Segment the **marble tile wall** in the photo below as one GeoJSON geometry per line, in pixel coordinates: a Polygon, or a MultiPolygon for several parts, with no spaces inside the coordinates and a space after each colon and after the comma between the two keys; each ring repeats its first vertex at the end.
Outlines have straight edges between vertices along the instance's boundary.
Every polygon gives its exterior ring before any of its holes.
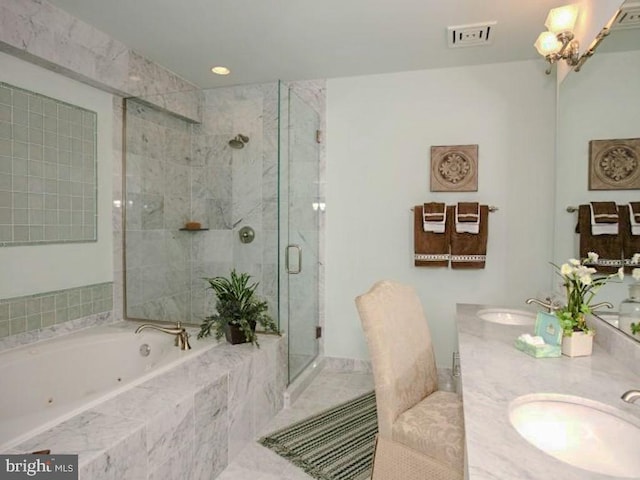
{"type": "Polygon", "coordinates": [[[194,237],[192,253],[192,308],[194,319],[199,319],[214,311],[213,298],[202,278],[228,274],[232,267],[252,275],[252,281],[259,281],[258,294],[268,301],[273,316],[277,317],[277,196],[278,124],[277,83],[206,90],[201,125],[194,126],[192,209],[193,216],[211,229],[194,237]],[[246,225],[255,230],[255,240],[248,244],[240,242],[238,231],[246,225]],[[249,141],[243,149],[233,149],[227,143],[238,134],[248,135],[249,141]]]}
{"type": "Polygon", "coordinates": [[[122,97],[140,97],[153,104],[192,121],[200,121],[201,94],[197,87],[165,68],[152,62],[106,34],[42,0],[4,0],[0,5],[0,50],[122,97]]]}
{"type": "Polygon", "coordinates": [[[216,477],[281,409],[283,404],[283,392],[286,385],[286,341],[285,337],[263,336],[260,350],[250,345],[234,346],[212,342],[211,348],[174,368],[43,432],[14,447],[15,453],[39,450],[44,445],[57,453],[78,453],[80,480],[133,479],[211,479],[216,477]]]}
{"type": "Polygon", "coordinates": [[[126,100],[126,197],[125,202],[126,240],[126,269],[127,317],[172,321],[183,321],[191,317],[190,270],[190,251],[193,232],[179,231],[190,220],[191,202],[191,124],[181,119],[134,100],[126,100]]]}

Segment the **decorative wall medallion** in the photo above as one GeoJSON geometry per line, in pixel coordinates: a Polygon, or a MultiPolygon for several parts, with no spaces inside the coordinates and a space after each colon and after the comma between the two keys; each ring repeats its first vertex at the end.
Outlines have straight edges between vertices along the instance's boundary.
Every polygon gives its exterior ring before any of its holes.
{"type": "Polygon", "coordinates": [[[592,140],[589,144],[589,190],[607,190],[640,189],[640,138],[630,139],[592,140]]]}
{"type": "Polygon", "coordinates": [[[478,145],[460,145],[456,146],[431,146],[431,176],[430,189],[432,192],[443,191],[477,191],[478,187],[478,145]]]}

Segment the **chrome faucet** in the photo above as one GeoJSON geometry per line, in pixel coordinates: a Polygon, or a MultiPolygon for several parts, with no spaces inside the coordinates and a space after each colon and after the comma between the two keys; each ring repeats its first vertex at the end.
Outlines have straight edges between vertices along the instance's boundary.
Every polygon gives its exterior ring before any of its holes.
{"type": "Polygon", "coordinates": [[[593,311],[601,307],[606,307],[610,309],[614,308],[613,307],[613,304],[605,301],[606,302],[603,302],[590,306],[590,310],[593,311]]]}
{"type": "Polygon", "coordinates": [[[640,390],[630,390],[626,392],[621,396],[622,401],[623,400],[629,403],[633,403],[640,398],[640,390]]]}
{"type": "Polygon", "coordinates": [[[547,309],[549,313],[551,313],[560,308],[560,306],[549,298],[550,297],[546,297],[546,302],[538,299],[536,298],[530,298],[526,300],[526,304],[530,304],[534,303],[542,307],[547,309]]]}
{"type": "Polygon", "coordinates": [[[176,336],[175,343],[181,350],[187,350],[191,349],[188,339],[189,336],[184,327],[183,328],[181,322],[177,322],[174,328],[170,328],[164,327],[153,324],[143,324],[138,327],[135,331],[136,334],[147,328],[149,328],[163,332],[169,334],[176,336]]]}

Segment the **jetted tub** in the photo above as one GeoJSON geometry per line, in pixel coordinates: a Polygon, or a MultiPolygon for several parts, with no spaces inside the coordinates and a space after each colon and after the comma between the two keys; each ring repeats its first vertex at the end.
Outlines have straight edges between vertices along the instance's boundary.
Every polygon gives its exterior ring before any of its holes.
{"type": "Polygon", "coordinates": [[[194,334],[190,338],[191,350],[183,351],[174,345],[175,336],[147,328],[138,334],[133,333],[140,323],[128,321],[91,328],[60,337],[11,349],[0,353],[0,453],[22,441],[151,378],[216,345],[213,341],[197,341],[194,334]]]}

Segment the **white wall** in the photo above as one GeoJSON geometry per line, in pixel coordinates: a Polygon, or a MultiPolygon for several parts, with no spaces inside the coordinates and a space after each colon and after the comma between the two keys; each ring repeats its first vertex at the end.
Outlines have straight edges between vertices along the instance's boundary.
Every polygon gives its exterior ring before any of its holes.
{"type": "Polygon", "coordinates": [[[91,243],[56,244],[33,246],[13,246],[0,248],[0,299],[112,281],[113,277],[112,220],[112,134],[113,112],[111,95],[0,52],[0,81],[48,96],[97,112],[98,118],[98,139],[97,144],[98,166],[98,241],[91,243]]]}
{"type": "MultiPolygon", "coordinates": [[[[564,262],[567,258],[577,257],[579,252],[579,236],[573,232],[577,219],[577,213],[566,213],[566,206],[576,206],[593,201],[614,201],[621,203],[640,200],[640,193],[636,190],[606,190],[588,191],[589,141],[599,139],[640,138],[640,91],[637,86],[640,75],[640,50],[630,52],[608,53],[597,52],[584,66],[579,73],[571,73],[563,83],[560,90],[558,108],[558,157],[556,223],[555,262],[564,262]]],[[[627,289],[618,284],[610,284],[598,294],[598,301],[610,300],[616,305],[627,296],[627,289]]]]}
{"type": "Polygon", "coordinates": [[[451,354],[456,348],[455,303],[478,303],[523,306],[525,299],[547,289],[551,280],[545,267],[552,251],[552,220],[554,184],[555,79],[541,73],[536,61],[334,79],[327,82],[327,141],[326,320],[325,355],[330,356],[364,359],[368,356],[353,298],[366,291],[379,279],[392,279],[416,286],[429,318],[439,366],[451,366],[451,354]],[[451,203],[468,200],[498,206],[500,211],[490,214],[487,267],[483,270],[462,270],[419,268],[413,266],[412,206],[433,200],[451,203]],[[429,188],[430,149],[431,145],[479,144],[479,192],[457,193],[430,193],[429,188]]]}

